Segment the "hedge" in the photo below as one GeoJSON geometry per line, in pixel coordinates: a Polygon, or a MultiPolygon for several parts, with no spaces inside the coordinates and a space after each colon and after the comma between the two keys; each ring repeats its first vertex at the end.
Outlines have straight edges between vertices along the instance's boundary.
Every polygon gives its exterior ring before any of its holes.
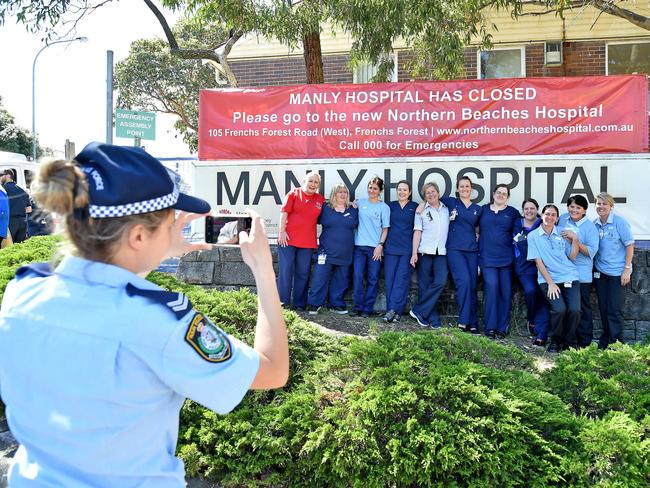
{"type": "MultiPolygon", "coordinates": [[[[369,487],[523,487],[562,486],[637,487],[650,485],[649,345],[618,345],[605,352],[593,348],[561,354],[553,369],[540,373],[529,356],[517,348],[448,329],[413,333],[399,332],[384,333],[375,338],[336,338],[290,312],[286,312],[291,356],[289,383],[285,388],[270,392],[251,392],[233,412],[223,417],[187,400],[181,412],[178,453],[184,461],[188,475],[218,480],[222,486],[369,487]]],[[[252,343],[256,311],[256,297],[248,291],[220,292],[181,283],[170,276],[153,272],[149,279],[168,289],[185,292],[196,307],[225,329],[252,343]]],[[[3,278],[6,264],[48,259],[56,243],[49,237],[0,251],[3,278]]]]}

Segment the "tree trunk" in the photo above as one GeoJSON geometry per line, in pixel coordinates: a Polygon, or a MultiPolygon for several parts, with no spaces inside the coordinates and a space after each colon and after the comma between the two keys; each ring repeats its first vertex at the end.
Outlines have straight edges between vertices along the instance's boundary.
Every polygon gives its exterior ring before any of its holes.
{"type": "Polygon", "coordinates": [[[314,32],[303,35],[303,48],[306,73],[306,79],[308,84],[320,84],[324,83],[324,75],[322,59],[320,36],[320,32],[314,32]]]}

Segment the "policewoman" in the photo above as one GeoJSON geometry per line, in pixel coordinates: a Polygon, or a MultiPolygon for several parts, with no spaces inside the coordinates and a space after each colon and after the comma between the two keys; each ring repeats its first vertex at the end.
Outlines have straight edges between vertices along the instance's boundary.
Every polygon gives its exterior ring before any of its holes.
{"type": "Polygon", "coordinates": [[[594,221],[598,231],[600,241],[599,248],[594,260],[595,269],[594,280],[602,323],[603,331],[597,346],[602,349],[621,339],[623,330],[623,315],[624,287],[630,283],[632,271],[632,262],[634,254],[634,238],[632,234],[630,224],[621,216],[613,212],[614,200],[610,194],[602,192],[596,198],[596,212],[598,216],[594,221]]]}
{"type": "Polygon", "coordinates": [[[251,234],[240,233],[241,254],[256,278],[259,309],[254,349],[222,331],[190,304],[183,294],[167,292],[143,278],[166,257],[210,246],[183,241],[182,230],[188,222],[209,210],[207,202],[182,194],[161,163],[139,148],[90,143],[76,158],[76,162],[57,160],[41,164],[35,194],[40,206],[61,216],[73,251],[53,269],[46,262],[21,268],[5,290],[0,317],[0,387],[10,429],[20,444],[9,472],[9,486],[46,486],[185,487],[183,462],[175,456],[179,411],[186,397],[222,414],[234,409],[248,390],[283,386],[288,376],[287,336],[273,274],[271,254],[261,219],[254,213],[251,234]],[[174,209],[183,210],[176,219],[174,209]]]}
{"type": "Polygon", "coordinates": [[[389,202],[390,214],[390,227],[384,247],[384,269],[386,293],[386,307],[387,311],[382,320],[388,323],[400,321],[401,316],[404,312],[411,283],[412,268],[410,262],[412,247],[413,230],[415,211],[418,205],[410,199],[412,192],[410,182],[401,179],[396,186],[397,200],[389,202]]]}
{"type": "Polygon", "coordinates": [[[286,306],[292,306],[299,311],[304,311],[307,305],[309,277],[313,252],[317,247],[317,221],[320,214],[325,200],[323,196],[318,193],[320,186],[320,175],[316,172],[309,172],[302,181],[302,186],[294,189],[287,194],[281,209],[281,216],[278,235],[278,260],[279,270],[277,283],[281,302],[286,306]]]}
{"type": "Polygon", "coordinates": [[[549,312],[548,303],[538,283],[538,272],[535,262],[527,260],[528,244],[528,236],[542,224],[542,220],[539,216],[539,204],[535,199],[530,198],[523,200],[522,209],[523,217],[515,222],[513,241],[515,257],[514,264],[514,271],[522,287],[527,308],[527,324],[530,334],[534,336],[533,345],[542,347],[546,345],[548,334],[549,312]]]}
{"type": "Polygon", "coordinates": [[[463,176],[458,179],[456,188],[458,197],[442,197],[441,202],[448,207],[450,218],[449,231],[446,245],[448,265],[456,288],[456,297],[459,315],[458,328],[474,334],[478,333],[477,294],[478,268],[478,250],[477,230],[481,207],[471,201],[472,187],[471,178],[463,176]]]}
{"type": "Polygon", "coordinates": [[[319,309],[328,301],[330,308],[337,314],[348,314],[344,298],[349,282],[353,258],[355,230],[358,224],[358,210],[351,206],[348,189],[342,182],[337,184],[332,188],[328,202],[323,207],[318,223],[322,226],[317,253],[317,260],[313,268],[311,283],[308,299],[310,309],[309,313],[313,315],[318,314],[319,309]]]}
{"type": "Polygon", "coordinates": [[[409,313],[418,323],[422,327],[440,328],[441,324],[437,308],[439,298],[446,284],[448,272],[446,250],[446,244],[449,226],[449,210],[439,199],[439,188],[436,182],[426,182],[422,189],[422,193],[425,198],[425,205],[423,211],[415,217],[412,245],[412,255],[410,261],[411,266],[417,267],[418,285],[418,301],[411,309],[409,313]]]}
{"type": "Polygon", "coordinates": [[[558,227],[564,237],[568,240],[572,239],[574,233],[578,239],[579,252],[576,258],[575,263],[579,271],[580,287],[581,315],[576,331],[576,338],[579,347],[585,347],[590,345],[593,339],[593,316],[591,304],[591,292],[593,272],[593,259],[598,251],[599,243],[598,231],[594,223],[585,216],[589,203],[583,195],[573,195],[567,201],[568,212],[560,216],[558,227]]]}
{"type": "Polygon", "coordinates": [[[507,205],[510,194],[509,186],[502,184],[497,184],[493,191],[493,203],[483,205],[479,223],[480,228],[479,251],[479,261],[484,283],[484,334],[491,338],[504,338],[508,331],[512,298],[512,270],[514,259],[514,252],[512,244],[513,229],[516,221],[520,219],[520,214],[514,207],[507,205]]]}
{"type": "Polygon", "coordinates": [[[380,194],[383,189],[383,180],[376,175],[367,183],[367,198],[360,199],[356,204],[359,211],[359,223],[355,236],[355,242],[353,266],[353,285],[354,315],[368,317],[374,313],[374,306],[376,298],[384,246],[390,224],[390,207],[380,199],[380,194]]]}
{"type": "Polygon", "coordinates": [[[528,235],[528,259],[535,261],[538,271],[538,282],[549,303],[550,315],[547,352],[559,353],[562,349],[577,346],[575,333],[580,314],[579,272],[575,264],[575,259],[579,251],[577,238],[573,238],[570,243],[562,236],[556,226],[559,216],[559,211],[555,205],[549,204],[542,209],[542,225],[528,235]]]}

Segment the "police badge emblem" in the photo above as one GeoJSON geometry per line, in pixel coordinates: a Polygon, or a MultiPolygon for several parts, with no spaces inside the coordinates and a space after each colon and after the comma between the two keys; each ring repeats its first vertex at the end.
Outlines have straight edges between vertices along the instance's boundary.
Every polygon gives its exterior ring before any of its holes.
{"type": "Polygon", "coordinates": [[[232,352],[231,345],[226,334],[217,327],[206,317],[198,312],[191,321],[184,338],[205,361],[218,363],[226,361],[231,358],[232,352]]]}

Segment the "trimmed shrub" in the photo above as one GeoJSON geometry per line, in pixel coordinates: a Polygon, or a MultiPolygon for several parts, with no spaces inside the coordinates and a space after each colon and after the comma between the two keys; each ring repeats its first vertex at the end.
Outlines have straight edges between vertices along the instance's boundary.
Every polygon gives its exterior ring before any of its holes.
{"type": "Polygon", "coordinates": [[[577,415],[583,415],[593,418],[602,418],[612,411],[624,412],[638,422],[650,413],[650,345],[628,345],[617,342],[605,351],[598,350],[595,345],[578,351],[569,351],[559,357],[554,368],[543,373],[542,378],[551,393],[555,394],[569,404],[577,415]]]}

